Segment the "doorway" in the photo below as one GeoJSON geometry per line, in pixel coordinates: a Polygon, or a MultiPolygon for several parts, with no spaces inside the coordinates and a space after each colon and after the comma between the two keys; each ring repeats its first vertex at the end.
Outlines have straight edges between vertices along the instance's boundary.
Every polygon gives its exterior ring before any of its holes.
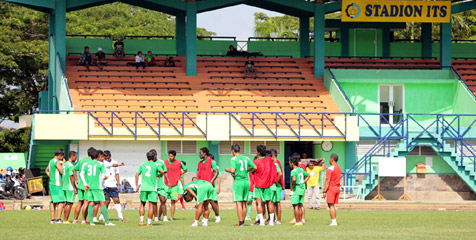
{"type": "Polygon", "coordinates": [[[306,153],[308,159],[309,158],[313,158],[313,142],[311,141],[301,141],[299,142],[285,142],[284,161],[284,170],[283,170],[285,177],[285,186],[286,188],[290,188],[290,175],[291,169],[289,166],[289,157],[294,153],[299,153],[302,158],[303,153],[306,153]]]}
{"type": "Polygon", "coordinates": [[[354,29],[354,56],[365,57],[377,57],[377,29],[354,29]]]}
{"type": "Polygon", "coordinates": [[[404,114],[404,85],[393,85],[383,84],[378,86],[379,109],[379,113],[383,114],[380,119],[381,124],[390,124],[392,125],[398,123],[402,119],[400,115],[392,115],[395,114],[404,114]]]}

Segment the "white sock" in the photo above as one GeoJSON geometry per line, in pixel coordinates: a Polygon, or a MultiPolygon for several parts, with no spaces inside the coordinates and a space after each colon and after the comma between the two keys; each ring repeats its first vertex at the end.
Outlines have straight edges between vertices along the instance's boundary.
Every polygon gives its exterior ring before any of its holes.
{"type": "Polygon", "coordinates": [[[198,220],[194,220],[193,224],[198,225],[198,220]]]}
{"type": "Polygon", "coordinates": [[[258,214],[258,217],[261,225],[262,224],[264,223],[263,214],[258,214]]]}
{"type": "Polygon", "coordinates": [[[147,219],[147,224],[150,225],[151,225],[152,221],[152,219],[147,219]]]}
{"type": "Polygon", "coordinates": [[[97,221],[97,217],[93,217],[93,222],[96,222],[97,221]]]}
{"type": "Polygon", "coordinates": [[[114,208],[117,212],[118,216],[119,219],[123,219],[122,208],[120,204],[116,204],[115,203],[114,208]]]}
{"type": "Polygon", "coordinates": [[[331,219],[332,223],[333,224],[337,224],[337,223],[336,219],[331,219]]]}
{"type": "Polygon", "coordinates": [[[144,216],[140,216],[140,221],[142,224],[144,220],[144,216]]]}
{"type": "Polygon", "coordinates": [[[204,217],[203,222],[205,224],[209,223],[208,222],[208,219],[205,219],[204,217]]]}
{"type": "Polygon", "coordinates": [[[164,215],[163,220],[163,221],[167,221],[168,220],[166,215],[165,217],[164,215]]]}
{"type": "Polygon", "coordinates": [[[154,220],[156,221],[159,221],[159,218],[157,217],[156,216],[154,220]]]}
{"type": "Polygon", "coordinates": [[[214,217],[218,220],[220,220],[220,216],[218,215],[214,217]]]}
{"type": "Polygon", "coordinates": [[[273,224],[275,215],[274,213],[270,213],[269,215],[270,219],[270,223],[271,221],[273,224]]]}

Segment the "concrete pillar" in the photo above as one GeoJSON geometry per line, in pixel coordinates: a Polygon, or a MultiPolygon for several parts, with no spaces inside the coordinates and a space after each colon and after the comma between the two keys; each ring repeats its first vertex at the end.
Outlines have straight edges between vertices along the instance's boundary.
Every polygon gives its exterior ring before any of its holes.
{"type": "Polygon", "coordinates": [[[440,63],[441,67],[451,67],[451,38],[452,40],[451,33],[451,22],[449,23],[441,23],[440,26],[440,63]]]}
{"type": "Polygon", "coordinates": [[[186,10],[186,70],[187,76],[196,76],[197,70],[197,52],[196,54],[197,46],[197,7],[196,2],[186,2],[187,5],[186,10]]]}
{"type": "Polygon", "coordinates": [[[300,58],[304,58],[310,55],[310,50],[309,31],[309,18],[306,14],[302,14],[299,19],[300,28],[299,29],[300,52],[300,58]]]}
{"type": "Polygon", "coordinates": [[[421,26],[421,35],[422,53],[422,57],[426,59],[430,59],[432,56],[432,24],[430,23],[422,23],[421,26]]]}
{"type": "Polygon", "coordinates": [[[325,8],[324,4],[316,3],[314,11],[314,73],[315,77],[324,77],[325,51],[325,8]]]}
{"type": "Polygon", "coordinates": [[[185,12],[183,12],[179,11],[176,16],[176,35],[175,40],[176,38],[176,43],[177,55],[180,56],[185,56],[186,54],[186,16],[185,12]]]}

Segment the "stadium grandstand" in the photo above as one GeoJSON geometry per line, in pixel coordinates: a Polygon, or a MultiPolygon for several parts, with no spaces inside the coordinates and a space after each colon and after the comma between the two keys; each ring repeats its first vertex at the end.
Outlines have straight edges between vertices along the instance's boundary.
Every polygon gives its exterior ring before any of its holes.
{"type": "MultiPolygon", "coordinates": [[[[114,2],[109,0],[62,0],[50,1],[6,0],[10,2],[50,14],[48,89],[40,93],[40,106],[37,114],[21,117],[21,127],[33,129],[27,166],[44,170],[56,149],[76,150],[81,158],[91,146],[112,151],[114,160],[127,163],[120,176],[132,180],[138,167],[145,159],[145,152],[155,148],[164,160],[169,149],[177,150],[177,158],[188,163],[187,181],[195,174],[199,160],[198,152],[201,147],[209,147],[221,171],[228,167],[231,158],[230,145],[239,143],[247,156],[255,156],[256,145],[263,144],[278,150],[278,158],[285,167],[285,182],[289,184],[288,157],[295,152],[304,153],[311,159],[326,158],[326,163],[333,152],[339,155],[344,191],[369,199],[375,196],[378,176],[378,158],[383,157],[405,157],[409,194],[414,199],[476,199],[476,42],[453,40],[450,20],[430,19],[421,24],[421,39],[402,41],[394,40],[394,31],[407,28],[405,22],[359,21],[366,9],[344,4],[349,1],[269,0],[167,0],[119,1],[172,15],[176,17],[176,36],[124,36],[125,58],[114,57],[114,37],[108,36],[66,35],[66,12],[77,10],[114,2]],[[240,4],[244,4],[298,17],[300,29],[298,39],[252,38],[242,41],[232,37],[197,37],[197,14],[240,4]],[[85,45],[94,50],[102,47],[109,63],[101,69],[76,65],[85,45]],[[245,56],[226,56],[229,45],[247,47],[247,52],[261,52],[260,56],[252,56],[258,75],[243,78],[245,56]],[[136,71],[134,55],[139,51],[153,53],[159,64],[136,71]],[[340,11],[356,20],[325,19],[325,15],[340,11]],[[432,39],[432,24],[439,24],[439,39],[432,39]],[[168,56],[174,56],[175,67],[162,66],[168,56]]],[[[451,1],[447,16],[476,8],[476,1],[451,1]]],[[[382,182],[384,191],[396,196],[401,193],[401,183],[386,177],[382,182]]],[[[232,177],[224,177],[224,189],[231,190],[232,177]]]]}

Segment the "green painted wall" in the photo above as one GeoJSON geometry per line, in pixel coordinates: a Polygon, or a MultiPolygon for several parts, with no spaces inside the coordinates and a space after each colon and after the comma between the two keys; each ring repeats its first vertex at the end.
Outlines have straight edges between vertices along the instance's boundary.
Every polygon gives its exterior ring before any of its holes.
{"type": "MultiPolygon", "coordinates": [[[[324,158],[325,160],[325,165],[330,166],[329,160],[330,156],[332,153],[336,153],[339,157],[338,164],[343,172],[347,171],[346,170],[346,165],[348,164],[346,154],[346,142],[342,142],[340,141],[338,142],[332,142],[333,144],[333,148],[331,151],[327,152],[323,151],[321,145],[322,144],[313,144],[313,154],[314,158],[324,158]]],[[[322,187],[323,186],[323,182],[322,180],[325,176],[325,171],[322,171],[319,179],[319,183],[322,187]]]]}
{"type": "Polygon", "coordinates": [[[332,76],[331,70],[327,69],[325,69],[324,74],[324,84],[327,89],[341,112],[352,112],[352,108],[350,104],[345,97],[344,92],[339,88],[338,83],[332,76]]]}
{"type": "MultiPolygon", "coordinates": [[[[295,58],[300,58],[300,42],[282,41],[278,41],[274,42],[268,41],[249,41],[247,44],[248,48],[247,52],[261,52],[265,55],[274,55],[291,56],[295,58]]],[[[341,56],[341,46],[340,42],[325,42],[325,56],[341,56]]],[[[308,56],[313,56],[314,48],[312,42],[310,45],[310,51],[308,56]]]]}
{"type": "MultiPolygon", "coordinates": [[[[200,162],[199,152],[200,148],[205,147],[209,147],[209,145],[207,141],[197,141],[197,154],[178,154],[177,159],[183,161],[185,161],[187,165],[188,172],[194,173],[197,171],[198,165],[199,160],[200,162]]],[[[168,155],[167,150],[166,141],[162,141],[162,159],[168,159],[168,155]]]]}
{"type": "MultiPolygon", "coordinates": [[[[426,166],[426,173],[429,174],[455,174],[455,173],[447,163],[439,156],[430,156],[428,157],[433,159],[433,165],[431,166],[426,166]]],[[[415,174],[416,172],[416,165],[420,163],[426,163],[426,156],[407,156],[407,173],[411,174],[415,174]]]]}
{"type": "Polygon", "coordinates": [[[10,166],[14,169],[22,168],[26,168],[27,153],[0,153],[0,169],[5,169],[10,166]]]}

